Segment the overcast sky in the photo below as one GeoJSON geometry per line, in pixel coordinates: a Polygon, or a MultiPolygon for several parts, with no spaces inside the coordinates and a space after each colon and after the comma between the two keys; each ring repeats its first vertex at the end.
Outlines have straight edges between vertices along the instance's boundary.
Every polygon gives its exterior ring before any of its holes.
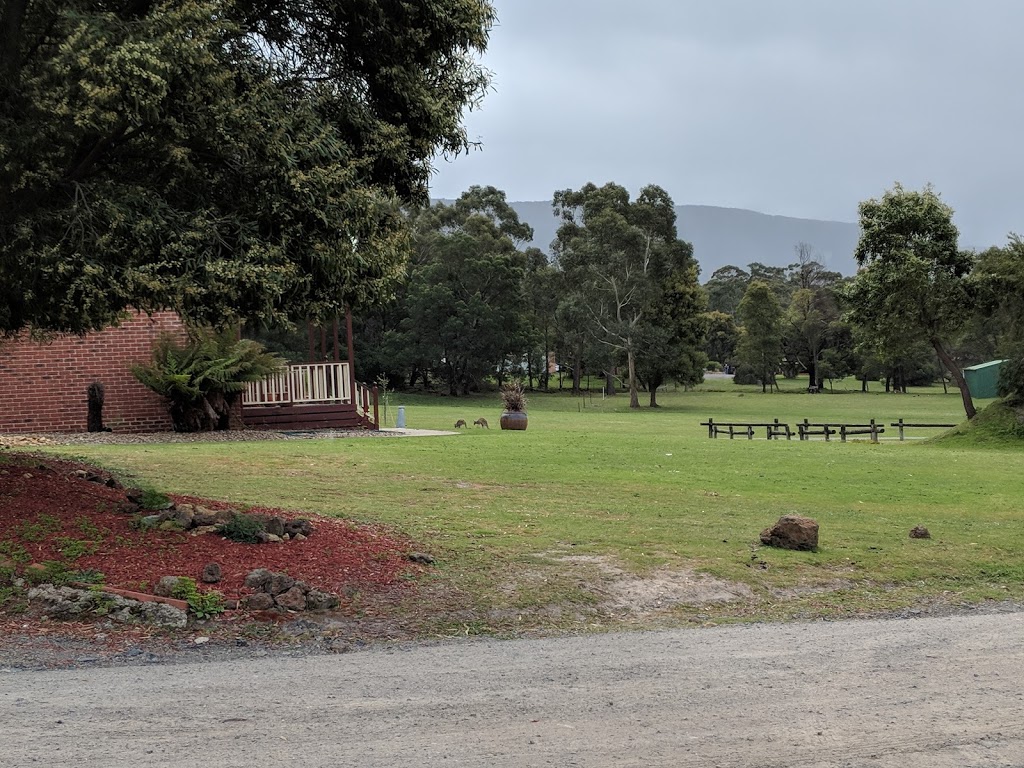
{"type": "Polygon", "coordinates": [[[439,158],[431,195],[455,198],[471,184],[491,184],[506,191],[510,200],[548,200],[555,190],[614,180],[634,192],[649,182],[665,187],[677,204],[721,205],[795,217],[856,221],[858,201],[880,195],[895,182],[917,189],[929,182],[954,209],[963,247],[1003,245],[1009,232],[1024,233],[1024,43],[1024,3],[1020,0],[496,0],[499,19],[483,62],[494,74],[494,90],[466,120],[470,138],[482,142],[482,149],[447,162],[439,158]]]}

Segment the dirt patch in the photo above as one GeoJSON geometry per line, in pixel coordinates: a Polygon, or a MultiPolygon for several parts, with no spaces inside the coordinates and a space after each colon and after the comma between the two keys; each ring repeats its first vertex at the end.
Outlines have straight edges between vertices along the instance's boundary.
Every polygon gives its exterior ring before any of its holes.
{"type": "Polygon", "coordinates": [[[754,592],[745,584],[726,581],[685,569],[667,569],[654,572],[641,577],[627,572],[615,565],[609,558],[593,555],[559,555],[550,559],[562,564],[594,570],[601,576],[600,583],[591,589],[601,596],[601,607],[614,613],[626,612],[637,615],[646,615],[665,611],[679,605],[695,606],[754,599],[754,592]]]}

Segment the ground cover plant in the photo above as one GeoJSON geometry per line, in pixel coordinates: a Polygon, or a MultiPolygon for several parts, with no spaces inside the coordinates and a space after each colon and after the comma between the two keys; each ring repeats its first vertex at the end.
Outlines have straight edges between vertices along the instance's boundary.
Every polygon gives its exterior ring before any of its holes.
{"type": "MultiPolygon", "coordinates": [[[[520,626],[570,628],[627,621],[641,600],[615,589],[623,583],[661,585],[647,604],[646,622],[875,614],[907,607],[1024,597],[1024,534],[1017,523],[1024,491],[1019,442],[1003,441],[983,446],[925,439],[933,433],[908,431],[911,440],[899,444],[890,428],[881,444],[709,439],[700,421],[796,420],[955,422],[960,408],[959,396],[934,388],[899,395],[876,392],[808,395],[786,381],[778,394],[712,381],[691,392],[668,391],[658,397],[664,408],[629,410],[627,397],[532,395],[530,432],[473,430],[449,437],[380,440],[344,439],[254,443],[75,447],[75,454],[137,476],[163,490],[387,524],[411,536],[439,560],[430,577],[422,577],[421,613],[437,609],[436,632],[506,631],[520,626]],[[759,547],[757,534],[784,513],[813,516],[822,526],[819,552],[793,553],[759,547]],[[928,526],[932,539],[909,539],[910,528],[928,526]]],[[[501,401],[490,394],[467,398],[399,397],[410,428],[447,429],[457,419],[497,416],[501,401]]]]}

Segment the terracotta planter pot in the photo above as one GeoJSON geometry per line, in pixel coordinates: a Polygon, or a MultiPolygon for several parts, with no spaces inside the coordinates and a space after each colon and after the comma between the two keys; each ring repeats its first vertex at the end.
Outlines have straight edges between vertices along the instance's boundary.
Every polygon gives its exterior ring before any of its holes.
{"type": "Polygon", "coordinates": [[[501,414],[500,421],[500,425],[501,429],[518,430],[527,430],[528,418],[526,411],[505,411],[501,414]]]}

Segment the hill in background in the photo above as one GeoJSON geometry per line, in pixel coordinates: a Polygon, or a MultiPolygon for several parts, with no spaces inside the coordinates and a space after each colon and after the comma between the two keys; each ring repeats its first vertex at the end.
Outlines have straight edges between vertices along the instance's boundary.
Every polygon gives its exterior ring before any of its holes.
{"type": "MultiPolygon", "coordinates": [[[[811,246],[818,261],[830,270],[851,276],[855,271],[854,252],[859,235],[859,226],[853,223],[805,219],[768,215],[748,210],[696,205],[676,205],[678,236],[694,245],[694,254],[700,265],[702,282],[707,281],[715,270],[729,264],[743,267],[755,261],[772,266],[787,266],[797,261],[795,249],[798,243],[805,242],[811,246]]],[[[558,224],[549,201],[510,202],[521,219],[533,227],[536,236],[530,244],[550,254],[558,224]]]]}

